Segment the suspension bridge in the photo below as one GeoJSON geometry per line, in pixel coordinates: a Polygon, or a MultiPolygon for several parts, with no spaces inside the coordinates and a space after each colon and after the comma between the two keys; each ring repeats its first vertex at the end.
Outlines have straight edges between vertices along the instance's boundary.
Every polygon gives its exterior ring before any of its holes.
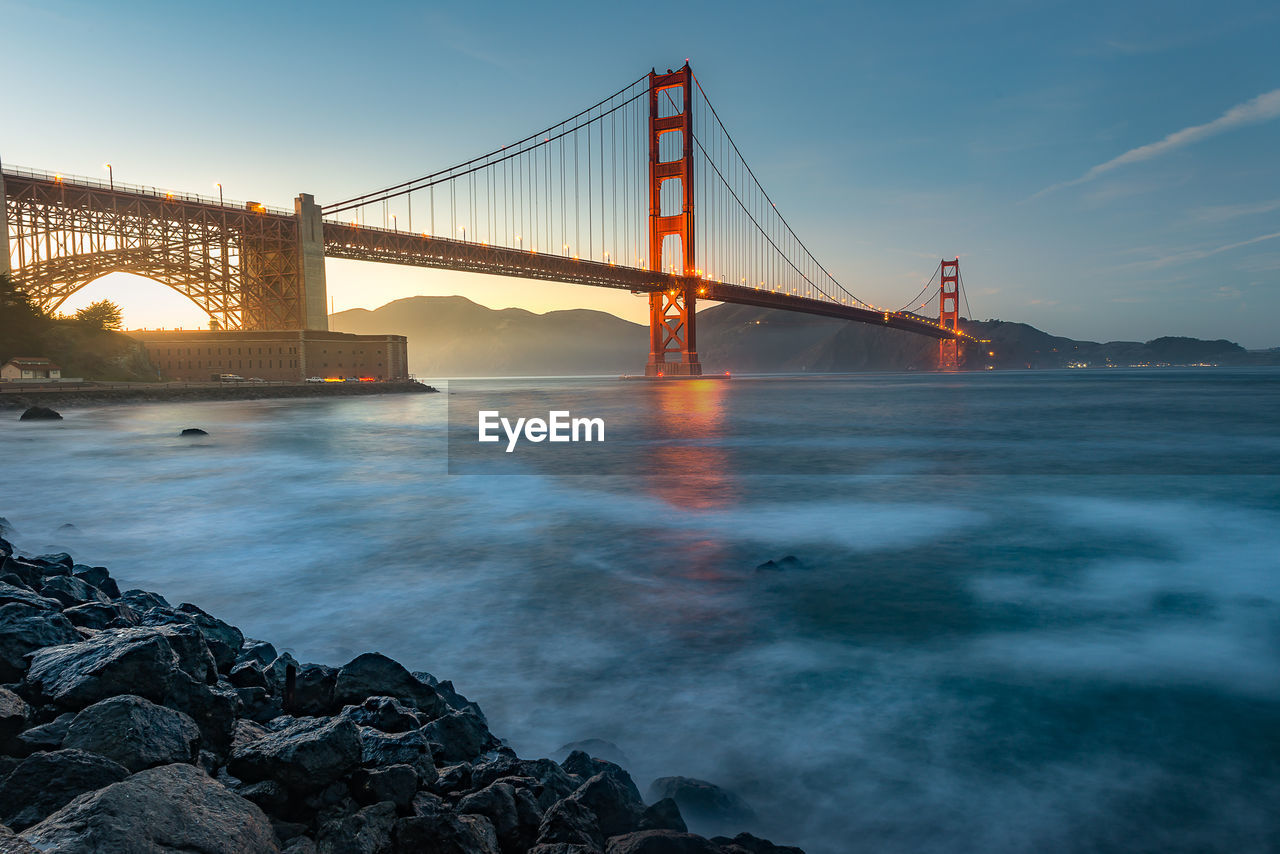
{"type": "Polygon", "coordinates": [[[650,349],[644,374],[653,378],[701,375],[696,342],[696,306],[700,299],[848,319],[924,335],[939,340],[939,369],[955,370],[962,361],[962,344],[978,340],[958,327],[963,289],[958,260],[942,261],[921,293],[897,310],[875,306],[853,295],[822,265],[777,209],[687,64],[677,70],[650,72],[577,114],[515,142],[446,169],[323,206],[307,194],[298,195],[292,212],[247,202],[180,193],[114,182],[83,178],[14,167],[0,168],[6,228],[0,228],[0,264],[44,310],[54,311],[77,290],[110,271],[140,274],[182,292],[226,330],[327,330],[325,258],[335,258],[446,269],[629,290],[649,298],[650,349]],[[917,312],[936,300],[936,319],[917,312]]]}

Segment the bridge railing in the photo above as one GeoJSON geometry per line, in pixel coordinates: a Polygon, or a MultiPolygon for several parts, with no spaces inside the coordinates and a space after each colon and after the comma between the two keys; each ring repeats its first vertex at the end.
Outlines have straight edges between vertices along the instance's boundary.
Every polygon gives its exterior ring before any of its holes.
{"type": "Polygon", "coordinates": [[[27,167],[6,165],[2,169],[4,175],[66,184],[72,186],[106,190],[163,199],[189,202],[234,210],[241,212],[248,209],[279,216],[295,216],[293,211],[269,207],[256,202],[230,200],[190,193],[182,193],[165,190],[152,186],[146,186],[62,173],[52,173],[27,167]]]}

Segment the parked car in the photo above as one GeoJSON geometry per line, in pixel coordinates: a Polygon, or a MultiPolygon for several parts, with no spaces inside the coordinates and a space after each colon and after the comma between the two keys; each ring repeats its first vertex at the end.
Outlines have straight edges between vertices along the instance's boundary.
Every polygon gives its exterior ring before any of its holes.
{"type": "Polygon", "coordinates": [[[238,375],[232,374],[220,374],[212,377],[213,380],[219,382],[245,382],[244,378],[238,375]]]}
{"type": "Polygon", "coordinates": [[[253,377],[248,380],[248,382],[253,383],[267,383],[268,381],[264,379],[256,377],[253,377]]]}
{"type": "Polygon", "coordinates": [[[305,382],[310,383],[322,383],[326,381],[323,378],[316,376],[306,378],[305,382]]]}

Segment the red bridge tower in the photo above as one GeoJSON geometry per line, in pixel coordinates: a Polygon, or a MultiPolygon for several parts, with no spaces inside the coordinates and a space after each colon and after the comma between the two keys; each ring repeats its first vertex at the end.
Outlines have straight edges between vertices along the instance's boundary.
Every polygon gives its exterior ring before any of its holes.
{"type": "MultiPolygon", "coordinates": [[[[940,265],[941,279],[940,296],[940,326],[952,330],[958,329],[959,305],[959,266],[958,257],[954,261],[941,260],[940,265]]],[[[938,370],[943,371],[954,371],[958,369],[958,342],[956,338],[940,339],[938,370]]]]}
{"type": "MultiPolygon", "coordinates": [[[[692,115],[692,72],[687,62],[681,69],[663,74],[651,72],[649,98],[649,203],[650,207],[649,270],[664,271],[675,266],[674,259],[664,259],[663,247],[668,237],[678,237],[682,254],[678,274],[688,278],[683,287],[650,293],[650,353],[645,376],[699,376],[702,372],[696,349],[696,268],[694,250],[694,150],[692,115]],[[662,187],[668,181],[678,181],[682,203],[681,212],[664,215],[662,187]],[[679,158],[663,161],[660,142],[665,134],[680,134],[679,158]]],[[[674,193],[667,193],[668,200],[675,199],[674,193]]]]}

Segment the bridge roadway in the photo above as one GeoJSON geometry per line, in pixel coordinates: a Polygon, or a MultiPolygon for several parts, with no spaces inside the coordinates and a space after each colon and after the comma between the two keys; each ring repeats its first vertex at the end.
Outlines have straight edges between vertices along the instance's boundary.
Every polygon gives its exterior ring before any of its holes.
{"type": "Polygon", "coordinates": [[[958,333],[912,314],[883,311],[736,285],[568,257],[406,232],[325,221],[324,226],[325,257],[465,271],[621,289],[644,293],[680,288],[690,284],[696,287],[699,299],[805,313],[878,325],[923,335],[940,340],[955,338],[970,341],[979,340],[963,332],[958,333]]]}

